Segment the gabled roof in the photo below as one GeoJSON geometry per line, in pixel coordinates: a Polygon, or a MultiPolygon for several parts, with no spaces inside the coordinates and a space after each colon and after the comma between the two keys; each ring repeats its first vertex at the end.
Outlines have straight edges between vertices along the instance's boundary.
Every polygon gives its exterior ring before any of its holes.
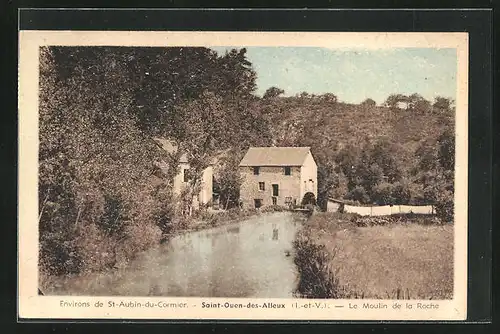
{"type": "MultiPolygon", "coordinates": [[[[168,153],[172,154],[176,154],[178,149],[177,145],[176,145],[171,141],[167,139],[163,138],[153,138],[154,141],[164,150],[168,153]]],[[[183,153],[180,158],[179,162],[182,163],[188,163],[187,153],[183,153]]]]}
{"type": "Polygon", "coordinates": [[[310,151],[310,147],[251,147],[244,156],[239,166],[302,166],[307,156],[310,151]]]}
{"type": "MultiPolygon", "coordinates": [[[[162,149],[171,154],[176,154],[178,149],[178,146],[173,142],[169,140],[168,139],[155,137],[153,139],[162,149]]],[[[181,157],[180,155],[179,163],[184,163],[188,164],[189,162],[187,153],[182,153],[181,157]]],[[[217,161],[218,156],[214,157],[214,159],[213,157],[209,163],[211,165],[215,164],[217,161]]]]}

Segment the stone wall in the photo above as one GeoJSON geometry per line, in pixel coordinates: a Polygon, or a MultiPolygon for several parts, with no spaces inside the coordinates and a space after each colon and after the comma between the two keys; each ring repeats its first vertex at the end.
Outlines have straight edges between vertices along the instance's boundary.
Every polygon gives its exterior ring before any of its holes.
{"type": "Polygon", "coordinates": [[[240,190],[240,198],[244,208],[255,208],[254,199],[262,199],[262,206],[266,206],[273,205],[272,196],[273,198],[273,184],[277,184],[279,191],[277,198],[277,205],[285,205],[286,197],[291,197],[299,205],[301,201],[300,194],[301,186],[300,167],[291,167],[291,175],[284,175],[284,167],[260,167],[259,175],[254,175],[253,167],[240,167],[240,173],[242,177],[242,184],[240,190]],[[265,187],[264,191],[259,190],[259,182],[264,182],[265,187]]]}
{"type": "Polygon", "coordinates": [[[315,162],[311,153],[309,152],[307,156],[301,169],[301,175],[300,186],[301,184],[300,199],[302,199],[307,192],[312,192],[317,201],[317,190],[318,186],[317,181],[317,166],[315,162]]]}

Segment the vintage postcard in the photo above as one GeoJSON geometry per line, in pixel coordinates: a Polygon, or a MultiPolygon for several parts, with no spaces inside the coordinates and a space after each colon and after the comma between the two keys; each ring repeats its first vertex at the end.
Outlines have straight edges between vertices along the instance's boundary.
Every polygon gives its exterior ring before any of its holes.
{"type": "Polygon", "coordinates": [[[21,319],[128,319],[345,320],[458,320],[467,318],[467,265],[468,35],[464,33],[383,33],[51,31],[19,31],[19,193],[18,312],[21,319]]]}

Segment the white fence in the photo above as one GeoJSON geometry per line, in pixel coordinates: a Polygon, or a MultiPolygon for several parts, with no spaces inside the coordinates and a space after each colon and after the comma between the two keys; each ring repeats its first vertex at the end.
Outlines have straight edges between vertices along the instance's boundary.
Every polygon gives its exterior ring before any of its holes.
{"type": "Polygon", "coordinates": [[[399,205],[371,206],[356,206],[345,204],[340,203],[333,201],[328,201],[327,208],[327,212],[336,212],[340,210],[343,205],[343,211],[347,213],[354,213],[358,214],[362,216],[385,216],[399,214],[407,214],[411,213],[418,214],[435,214],[434,207],[431,205],[416,206],[404,205],[399,205]]]}

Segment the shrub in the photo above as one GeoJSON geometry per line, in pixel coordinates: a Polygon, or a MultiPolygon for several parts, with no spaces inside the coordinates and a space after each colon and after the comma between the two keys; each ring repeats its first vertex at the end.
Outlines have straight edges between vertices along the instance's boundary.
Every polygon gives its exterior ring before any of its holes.
{"type": "Polygon", "coordinates": [[[444,191],[439,197],[438,200],[435,205],[436,213],[444,222],[451,222],[451,224],[454,220],[454,202],[453,193],[452,193],[448,191],[444,191]]]}
{"type": "Polygon", "coordinates": [[[393,184],[392,195],[392,196],[394,200],[394,204],[405,204],[410,202],[411,196],[411,190],[408,184],[400,182],[396,182],[393,184]]]}
{"type": "Polygon", "coordinates": [[[132,258],[138,253],[148,249],[156,245],[158,245],[162,235],[161,230],[156,226],[152,224],[140,224],[134,223],[129,225],[125,229],[125,236],[123,240],[124,249],[127,260],[128,259],[132,258]]]}
{"type": "Polygon", "coordinates": [[[373,190],[373,198],[375,202],[379,205],[383,205],[394,204],[395,200],[393,196],[394,188],[392,184],[386,182],[382,182],[382,183],[376,185],[373,190]]]}
{"type": "Polygon", "coordinates": [[[78,237],[74,240],[75,248],[75,252],[80,260],[78,272],[89,272],[96,271],[113,266],[116,262],[117,258],[117,250],[116,248],[118,244],[117,239],[108,237],[105,232],[99,229],[96,224],[81,224],[83,225],[78,232],[78,237]]]}
{"type": "Polygon", "coordinates": [[[324,245],[315,244],[309,236],[304,233],[295,240],[293,245],[296,251],[296,255],[294,260],[299,272],[299,281],[296,293],[302,297],[309,298],[326,298],[330,299],[335,298],[343,298],[349,294],[345,288],[340,285],[336,273],[331,269],[330,264],[332,258],[326,250],[324,245]]]}
{"type": "Polygon", "coordinates": [[[264,206],[261,210],[262,213],[273,212],[282,212],[287,210],[287,208],[283,206],[277,205],[273,205],[269,206],[264,206]]]}
{"type": "Polygon", "coordinates": [[[153,220],[156,221],[156,225],[159,227],[163,234],[168,234],[174,229],[175,223],[176,210],[178,207],[177,203],[171,193],[170,190],[160,186],[156,189],[155,200],[156,204],[153,213],[153,220]]]}
{"type": "Polygon", "coordinates": [[[77,250],[75,242],[71,239],[67,239],[56,233],[47,233],[40,236],[39,250],[40,248],[39,266],[40,272],[46,276],[68,274],[75,274],[79,272],[82,264],[81,257],[77,250]]]}
{"type": "Polygon", "coordinates": [[[346,196],[346,199],[357,201],[363,204],[369,203],[370,199],[365,189],[361,186],[357,186],[349,192],[346,196]]]}

